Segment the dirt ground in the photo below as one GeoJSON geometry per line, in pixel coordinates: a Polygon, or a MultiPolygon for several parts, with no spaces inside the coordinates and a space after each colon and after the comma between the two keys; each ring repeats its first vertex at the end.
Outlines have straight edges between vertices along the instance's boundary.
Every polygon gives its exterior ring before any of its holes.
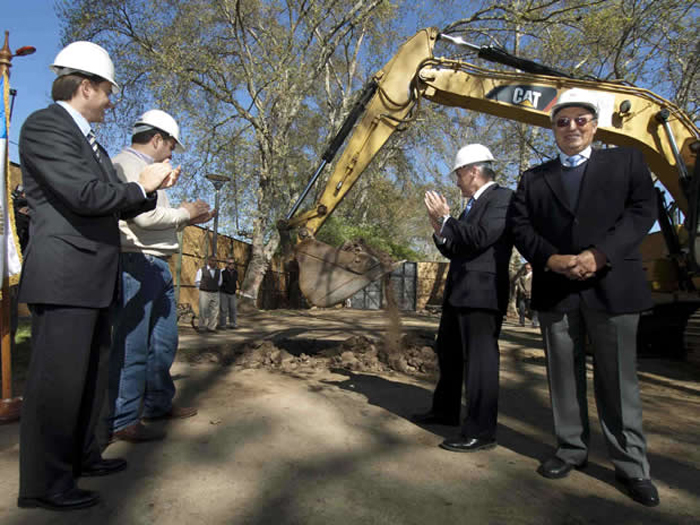
{"type": "Polygon", "coordinates": [[[432,344],[438,321],[436,316],[408,315],[401,317],[401,335],[383,312],[345,310],[267,311],[240,316],[241,329],[202,336],[187,328],[182,329],[179,357],[173,371],[178,389],[178,403],[198,406],[199,414],[192,419],[158,424],[166,427],[169,436],[162,442],[142,444],[115,443],[106,450],[105,457],[126,457],[130,468],[112,477],[81,479],[80,486],[101,491],[102,501],[97,507],[68,513],[16,509],[19,424],[0,426],[0,522],[4,524],[266,524],[432,524],[455,523],[503,524],[696,524],[700,513],[700,419],[700,369],[693,365],[657,359],[640,359],[639,367],[652,475],[660,491],[661,505],[650,510],[630,500],[615,481],[604,447],[589,383],[592,445],[588,468],[561,480],[546,480],[535,473],[538,463],[553,451],[548,393],[539,332],[506,322],[501,341],[501,389],[497,449],[473,454],[457,454],[437,448],[441,440],[459,431],[454,427],[420,427],[408,421],[410,414],[428,409],[436,372],[432,344]]]}

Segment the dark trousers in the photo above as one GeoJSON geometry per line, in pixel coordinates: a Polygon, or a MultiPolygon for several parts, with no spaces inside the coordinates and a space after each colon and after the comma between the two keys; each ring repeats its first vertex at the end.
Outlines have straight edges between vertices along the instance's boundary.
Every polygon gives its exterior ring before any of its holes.
{"type": "Polygon", "coordinates": [[[461,408],[462,386],[463,382],[467,398],[467,414],[462,427],[462,434],[467,437],[476,437],[486,439],[495,438],[497,422],[499,382],[499,354],[498,341],[502,320],[502,313],[495,311],[455,307],[444,304],[438,335],[437,348],[440,377],[434,393],[432,411],[450,418],[459,418],[461,408]]]}
{"type": "Polygon", "coordinates": [[[60,493],[73,488],[82,467],[100,460],[100,451],[94,435],[94,430],[104,398],[106,382],[106,367],[100,367],[100,358],[106,359],[109,349],[110,324],[108,310],[50,305],[32,305],[32,353],[22,409],[20,433],[20,497],[33,498],[60,493]]]}

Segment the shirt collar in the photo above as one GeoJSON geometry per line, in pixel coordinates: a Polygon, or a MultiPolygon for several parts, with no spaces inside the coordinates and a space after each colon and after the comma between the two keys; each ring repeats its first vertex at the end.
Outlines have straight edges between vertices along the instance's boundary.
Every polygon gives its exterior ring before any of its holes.
{"type": "Polygon", "coordinates": [[[489,181],[479,188],[475,193],[472,198],[476,200],[482,195],[487,188],[497,183],[494,181],[489,181]]]}
{"type": "Polygon", "coordinates": [[[91,125],[83,115],[74,108],[66,101],[57,101],[57,104],[64,108],[69,114],[73,119],[80,130],[86,138],[91,129],[91,125]]]}
{"type": "MultiPolygon", "coordinates": [[[[588,147],[577,154],[583,157],[587,160],[589,160],[592,152],[592,148],[593,147],[589,146],[588,147]]],[[[572,157],[569,155],[567,155],[560,151],[559,158],[562,165],[566,165],[565,162],[567,158],[572,157]]]]}
{"type": "Polygon", "coordinates": [[[150,164],[154,163],[154,158],[147,154],[137,150],[131,147],[126,147],[125,146],[124,151],[128,152],[131,154],[144,161],[148,164],[150,164]]]}

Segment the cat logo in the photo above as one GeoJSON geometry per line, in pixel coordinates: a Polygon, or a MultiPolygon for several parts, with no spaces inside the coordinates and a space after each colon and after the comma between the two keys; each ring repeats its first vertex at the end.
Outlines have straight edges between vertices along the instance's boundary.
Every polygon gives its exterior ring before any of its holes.
{"type": "Polygon", "coordinates": [[[557,93],[557,89],[544,86],[520,85],[506,85],[497,87],[487,94],[486,98],[518,106],[523,106],[542,111],[547,111],[552,102],[556,99],[557,93]]]}
{"type": "Polygon", "coordinates": [[[536,109],[537,103],[542,94],[542,93],[533,89],[528,89],[526,90],[520,87],[516,87],[513,91],[513,103],[519,105],[527,105],[536,109]]]}

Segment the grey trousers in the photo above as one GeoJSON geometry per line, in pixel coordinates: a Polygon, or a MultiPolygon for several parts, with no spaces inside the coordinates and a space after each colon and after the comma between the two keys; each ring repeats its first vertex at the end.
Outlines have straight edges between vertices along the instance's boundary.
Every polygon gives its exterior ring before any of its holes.
{"type": "Polygon", "coordinates": [[[200,329],[206,328],[210,330],[214,330],[217,328],[219,313],[219,292],[210,292],[199,290],[199,323],[198,325],[200,329]]]}
{"type": "Polygon", "coordinates": [[[589,309],[582,302],[577,309],[564,313],[540,311],[540,319],[545,346],[550,394],[557,445],[556,456],[568,463],[579,465],[587,459],[590,435],[587,405],[585,355],[586,334],[590,338],[594,359],[594,388],[597,408],[609,455],[617,473],[628,478],[649,478],[650,474],[642,425],[642,407],[636,370],[636,337],[639,314],[613,315],[589,309]]]}
{"type": "Polygon", "coordinates": [[[236,295],[222,292],[220,294],[220,313],[219,326],[224,327],[237,327],[237,300],[236,295]]]}

